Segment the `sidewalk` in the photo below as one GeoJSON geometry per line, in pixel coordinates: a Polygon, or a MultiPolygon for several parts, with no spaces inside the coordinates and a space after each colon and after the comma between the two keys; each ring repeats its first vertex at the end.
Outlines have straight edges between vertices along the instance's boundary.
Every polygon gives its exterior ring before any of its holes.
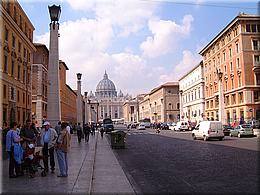
{"type": "Polygon", "coordinates": [[[35,178],[30,178],[25,173],[25,176],[12,179],[9,179],[8,174],[8,161],[4,160],[2,164],[3,165],[2,172],[2,193],[7,194],[44,194],[48,193],[63,194],[102,194],[106,193],[121,194],[134,194],[134,192],[115,156],[105,136],[105,134],[103,140],[97,131],[95,136],[90,136],[89,143],[85,143],[84,139],[79,145],[76,135],[72,135],[72,142],[70,151],[68,155],[69,175],[67,178],[61,178],[57,177],[58,172],[58,163],[56,162],[56,167],[55,174],[50,173],[45,177],[40,176],[41,171],[37,171],[35,178]]]}

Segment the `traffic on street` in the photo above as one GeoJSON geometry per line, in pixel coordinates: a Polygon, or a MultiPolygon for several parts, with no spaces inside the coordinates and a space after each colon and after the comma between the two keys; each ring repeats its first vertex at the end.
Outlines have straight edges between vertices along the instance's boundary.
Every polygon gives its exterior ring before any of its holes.
{"type": "Polygon", "coordinates": [[[133,186],[136,192],[145,194],[154,193],[250,193],[258,193],[258,171],[259,139],[256,137],[244,138],[240,139],[236,137],[225,136],[223,141],[211,140],[206,142],[202,140],[193,140],[192,136],[190,131],[184,132],[176,132],[169,130],[161,130],[158,135],[155,129],[147,128],[144,130],[131,129],[127,130],[124,126],[120,128],[126,132],[126,150],[114,150],[115,153],[122,167],[133,186]]]}

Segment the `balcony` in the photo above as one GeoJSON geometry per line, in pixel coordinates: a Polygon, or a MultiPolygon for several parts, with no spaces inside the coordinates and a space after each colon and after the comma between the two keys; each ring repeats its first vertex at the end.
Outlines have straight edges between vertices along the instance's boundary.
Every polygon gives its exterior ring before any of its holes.
{"type": "Polygon", "coordinates": [[[254,62],[253,71],[256,72],[260,72],[260,62],[254,62]]]}

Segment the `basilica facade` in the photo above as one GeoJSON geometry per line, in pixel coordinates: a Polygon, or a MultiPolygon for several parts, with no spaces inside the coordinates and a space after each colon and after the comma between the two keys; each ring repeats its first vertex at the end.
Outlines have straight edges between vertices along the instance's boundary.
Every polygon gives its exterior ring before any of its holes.
{"type": "Polygon", "coordinates": [[[124,102],[131,99],[132,98],[129,94],[124,95],[121,90],[117,93],[116,87],[114,83],[108,77],[108,75],[105,71],[105,73],[102,80],[97,84],[95,93],[94,94],[91,90],[88,96],[88,102],[91,106],[91,110],[92,114],[91,113],[90,119],[91,121],[95,121],[99,120],[100,121],[106,118],[110,118],[115,121],[118,120],[123,119],[123,106],[124,102]]]}

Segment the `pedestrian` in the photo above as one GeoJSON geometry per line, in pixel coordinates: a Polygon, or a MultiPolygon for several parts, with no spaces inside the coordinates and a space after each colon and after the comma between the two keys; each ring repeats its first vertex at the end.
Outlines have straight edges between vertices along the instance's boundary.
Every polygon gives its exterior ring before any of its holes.
{"type": "Polygon", "coordinates": [[[56,126],[55,125],[55,130],[58,136],[60,134],[61,128],[61,122],[60,120],[56,126]]]}
{"type": "Polygon", "coordinates": [[[17,132],[17,124],[16,122],[12,122],[10,125],[10,129],[7,133],[6,138],[6,151],[8,152],[9,158],[9,178],[14,178],[22,175],[21,170],[21,164],[23,153],[22,148],[20,144],[20,141],[22,141],[22,137],[21,139],[17,132]],[[15,174],[14,172],[15,170],[15,174]]]}
{"type": "Polygon", "coordinates": [[[104,128],[102,128],[100,129],[101,137],[103,139],[104,132],[104,128]]]}
{"type": "Polygon", "coordinates": [[[91,125],[91,134],[92,136],[95,135],[95,127],[93,123],[91,125]]]}
{"type": "Polygon", "coordinates": [[[55,168],[54,153],[54,146],[56,142],[58,136],[56,132],[53,128],[50,127],[50,123],[47,121],[45,121],[43,125],[44,127],[41,133],[41,143],[43,146],[43,151],[42,149],[43,155],[44,169],[46,173],[49,171],[48,160],[48,155],[50,158],[51,173],[54,173],[55,168]]]}
{"type": "Polygon", "coordinates": [[[25,124],[21,130],[20,136],[23,138],[23,141],[22,144],[24,150],[29,144],[35,144],[37,136],[39,135],[39,133],[36,129],[34,125],[31,124],[31,120],[27,119],[29,120],[26,120],[26,126],[25,124]]]}
{"type": "Polygon", "coordinates": [[[89,140],[90,128],[88,124],[85,124],[83,128],[83,130],[85,138],[85,142],[88,142],[89,140]]]}
{"type": "Polygon", "coordinates": [[[70,133],[67,131],[66,127],[68,126],[67,123],[62,123],[61,126],[61,130],[56,143],[56,147],[57,158],[59,166],[60,174],[56,175],[59,177],[67,177],[68,175],[68,167],[67,158],[67,154],[69,147],[70,143],[70,139],[69,137],[70,133]]]}
{"type": "Polygon", "coordinates": [[[82,136],[83,132],[82,131],[82,126],[81,128],[80,123],[78,123],[78,125],[76,127],[77,135],[78,139],[78,143],[81,143],[82,136]]]}

